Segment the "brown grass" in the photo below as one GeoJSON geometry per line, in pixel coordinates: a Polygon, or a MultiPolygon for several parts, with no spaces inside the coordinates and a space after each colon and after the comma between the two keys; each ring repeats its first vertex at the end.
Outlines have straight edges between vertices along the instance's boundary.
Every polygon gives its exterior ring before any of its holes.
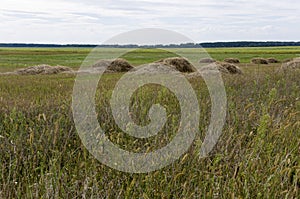
{"type": "Polygon", "coordinates": [[[17,70],[10,74],[23,75],[30,75],[47,74],[45,75],[57,74],[65,72],[71,72],[73,71],[71,68],[63,66],[52,66],[43,64],[43,65],[34,66],[22,69],[17,70]]]}
{"type": "Polygon", "coordinates": [[[300,59],[294,59],[294,60],[287,63],[284,63],[281,68],[282,69],[285,71],[290,70],[296,70],[294,69],[300,70],[300,59]]]}
{"type": "Polygon", "coordinates": [[[93,68],[97,69],[98,68],[107,67],[106,72],[114,73],[121,72],[127,72],[134,68],[127,60],[120,58],[113,60],[101,60],[97,62],[97,63],[93,65],[93,68]]]}
{"type": "Polygon", "coordinates": [[[286,63],[287,63],[294,60],[291,58],[287,58],[289,59],[285,59],[281,62],[286,63]]]}
{"type": "Polygon", "coordinates": [[[196,70],[195,68],[187,59],[179,57],[174,57],[172,58],[168,58],[157,61],[156,63],[160,63],[173,67],[177,70],[181,72],[188,73],[195,72],[196,70]]]}
{"type": "Polygon", "coordinates": [[[221,66],[221,67],[226,69],[230,74],[243,74],[242,70],[237,66],[233,64],[229,63],[221,62],[216,63],[221,66]]]}
{"type": "MultiPolygon", "coordinates": [[[[224,74],[243,74],[242,70],[237,66],[233,64],[222,62],[215,62],[217,63],[213,63],[206,66],[203,66],[201,69],[201,71],[209,72],[213,72],[213,71],[217,70],[224,74]]],[[[188,77],[195,77],[201,75],[198,73],[193,73],[188,77]]]]}
{"type": "Polygon", "coordinates": [[[280,63],[280,61],[275,58],[268,58],[267,61],[269,64],[272,63],[280,63]]]}
{"type": "Polygon", "coordinates": [[[239,64],[240,62],[240,60],[236,58],[228,58],[224,59],[224,62],[235,64],[239,64]]]}
{"type": "Polygon", "coordinates": [[[199,63],[214,63],[217,61],[215,59],[209,58],[204,58],[200,60],[199,63]]]}
{"type": "Polygon", "coordinates": [[[116,72],[126,72],[134,68],[133,67],[133,66],[129,64],[129,62],[128,61],[124,59],[119,58],[115,60],[108,66],[107,70],[109,71],[116,72]]]}
{"type": "Polygon", "coordinates": [[[268,60],[263,58],[253,58],[251,61],[251,63],[256,64],[268,64],[268,60]]]}

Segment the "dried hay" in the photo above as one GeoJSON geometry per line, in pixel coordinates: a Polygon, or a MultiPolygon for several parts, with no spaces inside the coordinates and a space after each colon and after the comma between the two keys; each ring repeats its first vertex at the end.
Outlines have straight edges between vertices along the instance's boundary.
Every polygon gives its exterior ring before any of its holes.
{"type": "Polygon", "coordinates": [[[214,63],[217,61],[215,59],[209,58],[204,58],[200,60],[199,63],[214,63]]]}
{"type": "Polygon", "coordinates": [[[251,63],[256,64],[268,64],[268,60],[263,58],[253,58],[251,61],[251,63]]]}
{"type": "Polygon", "coordinates": [[[37,75],[41,74],[48,75],[57,74],[65,72],[69,72],[73,71],[71,68],[63,66],[53,66],[42,64],[44,65],[39,65],[26,68],[16,70],[14,73],[14,74],[21,75],[37,75]]]}
{"type": "Polygon", "coordinates": [[[0,76],[12,75],[16,75],[16,73],[14,72],[3,72],[5,73],[0,73],[0,76]]]}
{"type": "Polygon", "coordinates": [[[242,70],[237,66],[233,64],[229,63],[221,62],[216,63],[221,66],[221,67],[226,69],[230,74],[243,74],[242,70]]]}
{"type": "Polygon", "coordinates": [[[206,66],[203,66],[200,70],[204,72],[213,72],[217,70],[222,73],[227,74],[243,74],[242,70],[237,66],[233,64],[222,62],[215,62],[217,63],[210,64],[206,66]]]}
{"type": "Polygon", "coordinates": [[[101,60],[97,62],[97,63],[92,66],[95,69],[106,68],[106,72],[116,73],[117,72],[127,72],[134,68],[127,60],[120,58],[113,60],[101,60]]]}
{"type": "Polygon", "coordinates": [[[281,62],[286,63],[293,61],[293,59],[292,58],[289,58],[285,59],[281,62]]]}
{"type": "Polygon", "coordinates": [[[156,63],[161,63],[165,65],[167,65],[173,67],[180,72],[187,73],[195,72],[196,70],[194,66],[186,59],[181,57],[174,57],[172,58],[168,58],[157,61],[156,63]]]}
{"type": "Polygon", "coordinates": [[[300,62],[300,58],[298,57],[296,58],[295,58],[291,61],[300,62]]]}
{"type": "Polygon", "coordinates": [[[240,60],[236,58],[227,58],[223,60],[225,61],[224,62],[230,63],[233,64],[239,64],[240,62],[240,60]]]}
{"type": "Polygon", "coordinates": [[[294,59],[294,60],[287,63],[284,63],[281,68],[281,69],[285,71],[290,70],[300,70],[300,59],[294,59]]]}
{"type": "Polygon", "coordinates": [[[267,61],[269,63],[280,63],[280,61],[275,58],[268,58],[267,61]]]}
{"type": "Polygon", "coordinates": [[[180,74],[178,70],[173,66],[170,66],[163,63],[161,63],[155,62],[157,63],[152,63],[139,66],[134,68],[133,70],[129,71],[129,73],[133,73],[141,75],[151,75],[156,74],[154,75],[164,74],[162,75],[169,74],[180,74]]]}

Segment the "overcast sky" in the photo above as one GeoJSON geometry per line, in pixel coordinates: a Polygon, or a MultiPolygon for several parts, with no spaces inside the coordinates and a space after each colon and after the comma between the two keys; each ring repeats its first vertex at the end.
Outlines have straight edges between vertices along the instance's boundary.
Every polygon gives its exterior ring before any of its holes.
{"type": "Polygon", "coordinates": [[[297,0],[271,0],[267,1],[257,0],[170,0],[141,0],[137,1],[133,0],[0,0],[0,43],[81,43],[100,44],[105,41],[116,35],[124,32],[142,28],[160,28],[179,32],[197,42],[218,41],[239,41],[243,40],[252,41],[268,41],[272,40],[289,41],[300,41],[300,2],[297,0]]]}

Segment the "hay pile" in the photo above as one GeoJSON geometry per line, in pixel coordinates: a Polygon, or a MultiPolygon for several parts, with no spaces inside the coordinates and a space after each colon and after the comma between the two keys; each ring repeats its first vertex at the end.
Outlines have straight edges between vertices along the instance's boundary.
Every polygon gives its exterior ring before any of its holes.
{"type": "Polygon", "coordinates": [[[12,75],[16,75],[16,73],[14,72],[3,72],[5,73],[0,73],[0,76],[12,75]]]}
{"type": "Polygon", "coordinates": [[[99,61],[95,64],[92,67],[97,70],[97,69],[101,69],[106,68],[106,72],[112,73],[123,72],[127,72],[134,68],[127,60],[120,58],[113,60],[101,60],[99,61]]]}
{"type": "Polygon", "coordinates": [[[215,62],[217,63],[210,64],[201,68],[201,71],[206,72],[212,72],[217,70],[221,72],[221,73],[228,74],[243,74],[242,70],[237,66],[233,64],[222,62],[215,62]]]}
{"type": "Polygon", "coordinates": [[[293,59],[289,58],[287,59],[285,59],[281,62],[286,63],[293,61],[293,59]]]}
{"type": "Polygon", "coordinates": [[[227,70],[229,74],[243,74],[242,70],[237,66],[233,64],[229,63],[221,62],[219,62],[216,64],[223,68],[227,70]]]}
{"type": "Polygon", "coordinates": [[[171,66],[172,67],[180,72],[187,73],[195,72],[196,70],[195,68],[187,59],[179,57],[174,57],[172,58],[168,58],[157,61],[156,63],[161,63],[165,65],[171,66]]]}
{"type": "Polygon", "coordinates": [[[267,61],[269,64],[272,63],[280,63],[280,61],[274,58],[268,58],[267,61]]]}
{"type": "Polygon", "coordinates": [[[199,69],[203,72],[212,72],[218,70],[219,72],[229,74],[229,71],[221,65],[217,63],[212,63],[214,64],[210,64],[206,66],[201,67],[201,69],[199,69]]]}
{"type": "Polygon", "coordinates": [[[297,58],[292,59],[292,61],[299,62],[300,62],[300,58],[299,57],[297,58]]]}
{"type": "Polygon", "coordinates": [[[142,65],[139,66],[128,72],[131,73],[131,72],[133,73],[141,75],[157,75],[161,74],[164,75],[168,74],[167,75],[172,73],[177,74],[179,73],[177,69],[175,67],[156,62],[157,63],[153,63],[142,65]]]}
{"type": "Polygon", "coordinates": [[[200,60],[199,63],[214,63],[217,61],[215,59],[209,58],[204,58],[200,60]]]}
{"type": "Polygon", "coordinates": [[[233,64],[239,64],[240,62],[240,60],[236,58],[227,58],[223,60],[225,61],[224,62],[230,63],[233,64]]]}
{"type": "Polygon", "coordinates": [[[43,74],[48,75],[57,74],[65,72],[71,72],[73,71],[71,68],[63,66],[53,66],[42,64],[44,65],[39,65],[26,68],[17,70],[14,73],[14,74],[19,75],[34,75],[43,74]]]}
{"type": "Polygon", "coordinates": [[[268,64],[268,60],[263,58],[253,58],[251,61],[251,63],[256,64],[268,64]]]}
{"type": "Polygon", "coordinates": [[[283,64],[281,68],[281,69],[285,71],[290,70],[300,70],[300,59],[295,59],[291,61],[283,64]]]}

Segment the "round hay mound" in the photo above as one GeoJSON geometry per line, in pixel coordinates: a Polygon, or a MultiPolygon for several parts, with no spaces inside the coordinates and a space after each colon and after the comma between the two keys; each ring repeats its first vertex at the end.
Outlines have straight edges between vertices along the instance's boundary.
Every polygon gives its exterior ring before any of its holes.
{"type": "Polygon", "coordinates": [[[291,61],[300,62],[300,58],[298,57],[296,58],[295,58],[291,61]]]}
{"type": "Polygon", "coordinates": [[[119,72],[127,72],[134,68],[127,60],[120,58],[118,58],[114,60],[101,60],[97,62],[97,63],[92,66],[95,69],[100,69],[104,67],[106,68],[106,72],[116,73],[119,72]]]}
{"type": "Polygon", "coordinates": [[[131,73],[131,72],[136,74],[143,75],[161,74],[169,74],[173,73],[178,74],[179,72],[174,66],[170,66],[163,63],[155,62],[156,63],[152,63],[141,65],[139,66],[134,68],[134,69],[128,72],[131,73]]]}
{"type": "Polygon", "coordinates": [[[224,68],[229,72],[227,73],[234,74],[243,74],[242,70],[237,66],[233,64],[229,63],[222,62],[218,62],[217,65],[219,65],[223,68],[224,68]]]}
{"type": "Polygon", "coordinates": [[[268,64],[268,60],[263,58],[253,58],[251,61],[251,63],[256,64],[266,64],[267,65],[268,64]]]}
{"type": "Polygon", "coordinates": [[[203,66],[201,69],[201,71],[210,72],[214,72],[212,71],[218,70],[222,73],[229,74],[243,74],[242,70],[237,66],[233,64],[222,62],[215,62],[217,63],[213,63],[206,66],[203,66]]]}
{"type": "Polygon", "coordinates": [[[287,58],[289,59],[285,59],[281,62],[286,63],[293,61],[293,59],[291,58],[287,58]]]}
{"type": "Polygon", "coordinates": [[[180,72],[187,73],[195,72],[196,70],[194,66],[186,59],[181,57],[174,57],[172,58],[168,58],[157,61],[156,63],[160,63],[173,67],[180,72]]]}
{"type": "Polygon", "coordinates": [[[280,63],[280,61],[275,58],[268,58],[267,61],[269,63],[280,63]]]}
{"type": "Polygon", "coordinates": [[[224,62],[235,64],[239,64],[240,62],[240,60],[236,58],[228,58],[224,59],[224,62]]]}
{"type": "Polygon", "coordinates": [[[39,65],[26,68],[17,70],[16,69],[15,74],[20,75],[33,75],[44,74],[46,75],[57,74],[65,72],[69,72],[74,71],[71,68],[63,66],[53,66],[42,64],[44,65],[39,65]]]}
{"type": "Polygon", "coordinates": [[[200,60],[199,63],[214,63],[217,61],[215,59],[209,58],[204,58],[200,60]]]}
{"type": "Polygon", "coordinates": [[[285,70],[283,71],[292,70],[300,70],[300,60],[298,59],[294,59],[294,60],[289,62],[282,65],[281,69],[285,70]]]}
{"type": "Polygon", "coordinates": [[[133,67],[128,61],[124,59],[119,58],[115,60],[108,66],[107,70],[114,72],[126,72],[132,69],[133,69],[133,67]]]}
{"type": "Polygon", "coordinates": [[[221,72],[222,73],[230,74],[229,73],[229,71],[224,67],[220,64],[218,63],[214,63],[201,67],[201,69],[199,70],[207,72],[212,72],[217,70],[221,72]]]}

